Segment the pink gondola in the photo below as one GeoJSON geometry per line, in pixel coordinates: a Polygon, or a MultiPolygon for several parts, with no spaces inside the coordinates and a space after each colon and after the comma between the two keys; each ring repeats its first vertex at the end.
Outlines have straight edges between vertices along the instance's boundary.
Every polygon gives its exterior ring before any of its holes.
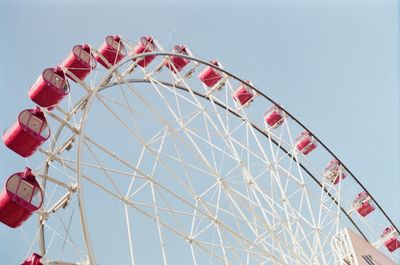
{"type": "Polygon", "coordinates": [[[43,113],[38,106],[34,109],[29,109],[25,110],[20,113],[16,122],[8,129],[3,133],[2,139],[6,146],[15,152],[23,157],[27,157],[33,154],[39,147],[42,144],[48,139],[50,135],[50,131],[47,122],[43,113]]]}
{"type": "MultiPolygon", "coordinates": [[[[157,49],[153,38],[149,36],[144,36],[146,37],[141,37],[139,42],[134,48],[133,53],[136,54],[146,53],[155,52],[157,49]]],[[[140,57],[137,59],[137,64],[143,68],[147,67],[154,59],[157,56],[153,55],[148,55],[150,56],[140,57]]]]}
{"type": "MultiPolygon", "coordinates": [[[[211,88],[216,84],[222,79],[222,73],[221,73],[216,69],[215,69],[212,67],[208,66],[199,74],[199,78],[207,87],[211,88]]],[[[221,67],[220,63],[218,61],[214,60],[210,61],[210,63],[218,67],[221,67]]]]}
{"type": "Polygon", "coordinates": [[[233,95],[233,99],[241,106],[247,106],[252,102],[256,95],[255,91],[246,84],[254,85],[248,80],[244,81],[248,84],[243,83],[236,89],[233,95]]]}
{"type": "Polygon", "coordinates": [[[58,67],[54,68],[49,68],[45,69],[34,84],[30,88],[28,91],[29,98],[38,105],[45,108],[50,108],[56,106],[69,92],[69,88],[66,77],[62,69],[58,67]]]}
{"type": "Polygon", "coordinates": [[[334,159],[335,160],[330,161],[328,165],[326,166],[324,174],[324,177],[334,184],[336,185],[337,184],[342,180],[347,177],[347,174],[340,162],[338,160],[334,159]]]}
{"type": "Polygon", "coordinates": [[[371,213],[375,208],[372,202],[372,200],[370,196],[369,196],[367,192],[363,191],[364,192],[359,193],[353,202],[353,206],[357,211],[360,215],[364,217],[371,213]]]}
{"type": "Polygon", "coordinates": [[[105,41],[104,42],[100,47],[98,50],[101,55],[108,61],[104,62],[102,58],[97,54],[94,55],[95,59],[102,65],[106,68],[109,68],[107,64],[113,65],[117,64],[120,61],[127,55],[127,53],[126,49],[121,40],[120,36],[116,35],[114,36],[107,36],[105,41]]]}
{"type": "MultiPolygon", "coordinates": [[[[188,63],[189,65],[190,60],[186,58],[175,56],[171,56],[169,61],[166,61],[165,64],[167,68],[168,68],[175,73],[180,72],[188,63]]],[[[188,55],[188,52],[186,47],[182,45],[175,45],[173,51],[175,53],[186,55],[188,55]]]]}
{"type": "Polygon", "coordinates": [[[43,263],[41,263],[41,260],[42,256],[36,253],[34,253],[24,261],[21,265],[43,265],[43,263]]]}
{"type": "Polygon", "coordinates": [[[296,148],[297,150],[305,155],[307,155],[317,147],[317,140],[307,131],[303,131],[296,139],[296,148]]]}
{"type": "MultiPolygon", "coordinates": [[[[86,44],[81,45],[75,45],[72,50],[70,54],[64,59],[60,66],[65,68],[76,76],[79,80],[84,80],[89,73],[96,67],[96,61],[94,57],[91,52],[90,46],[86,44]]],[[[75,81],[67,72],[66,75],[74,81],[75,81]]]]}
{"type": "Polygon", "coordinates": [[[392,252],[399,248],[400,248],[400,240],[399,235],[395,228],[393,227],[387,227],[383,232],[381,235],[381,239],[384,243],[385,247],[389,250],[388,251],[392,252]]]}
{"type": "Polygon", "coordinates": [[[284,116],[284,112],[279,106],[275,105],[273,105],[268,109],[264,115],[264,120],[266,124],[266,126],[272,128],[276,128],[280,126],[284,121],[285,117],[284,116]]]}
{"type": "Polygon", "coordinates": [[[25,168],[23,172],[16,173],[10,176],[7,181],[5,187],[0,195],[0,221],[10,227],[15,228],[19,226],[23,223],[37,210],[41,207],[43,199],[42,189],[29,168],[25,168]]]}

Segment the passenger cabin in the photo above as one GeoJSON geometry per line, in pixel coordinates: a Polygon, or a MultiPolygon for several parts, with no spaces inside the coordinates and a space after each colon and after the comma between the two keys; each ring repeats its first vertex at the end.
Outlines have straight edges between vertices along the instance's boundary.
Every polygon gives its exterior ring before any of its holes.
{"type": "Polygon", "coordinates": [[[41,207],[43,199],[42,189],[29,168],[25,168],[23,172],[16,173],[9,177],[3,190],[0,195],[0,221],[10,227],[15,228],[19,226],[23,223],[36,211],[41,207]]]}
{"type": "Polygon", "coordinates": [[[95,54],[95,58],[100,64],[106,68],[109,68],[109,65],[114,65],[116,64],[124,58],[127,54],[126,48],[123,44],[121,39],[120,36],[116,35],[114,36],[107,36],[105,42],[99,47],[98,52],[106,59],[106,63],[98,54],[95,54]]]}
{"type": "Polygon", "coordinates": [[[45,69],[34,84],[30,88],[28,91],[29,98],[38,105],[44,108],[51,108],[57,105],[69,92],[69,88],[65,74],[61,68],[57,67],[55,68],[49,68],[45,69]]]}
{"type": "Polygon", "coordinates": [[[283,123],[285,118],[284,116],[284,112],[280,107],[276,105],[272,105],[266,112],[264,115],[264,120],[267,128],[269,127],[273,129],[277,128],[278,127],[283,123]]]}
{"type": "Polygon", "coordinates": [[[353,208],[356,209],[359,214],[364,217],[366,216],[374,210],[375,208],[373,204],[372,200],[368,193],[366,191],[362,191],[364,192],[359,193],[353,202],[353,208]]]}
{"type": "Polygon", "coordinates": [[[44,115],[40,108],[36,107],[35,109],[29,109],[25,110],[20,113],[16,122],[8,129],[3,133],[2,139],[6,146],[18,154],[23,157],[27,157],[33,154],[39,147],[42,144],[49,138],[50,134],[50,130],[48,124],[44,115]]]}
{"type": "MultiPolygon", "coordinates": [[[[90,46],[86,44],[81,45],[75,45],[72,50],[68,57],[64,59],[60,66],[65,68],[79,79],[83,81],[87,76],[96,66],[96,61],[94,57],[91,52],[90,46]]],[[[76,81],[72,76],[67,73],[65,74],[74,81],[76,81]]]]}
{"type": "Polygon", "coordinates": [[[36,253],[34,253],[24,261],[21,265],[43,265],[43,263],[41,263],[41,260],[42,256],[36,253]]]}
{"type": "Polygon", "coordinates": [[[394,227],[391,226],[386,228],[381,235],[381,239],[384,243],[385,247],[389,250],[388,251],[392,252],[399,248],[400,246],[400,239],[399,234],[394,227]]]}
{"type": "Polygon", "coordinates": [[[331,182],[336,185],[337,184],[342,180],[347,177],[347,174],[340,162],[338,160],[334,159],[335,160],[330,161],[328,165],[326,167],[324,173],[324,177],[331,182]]]}
{"type": "MultiPolygon", "coordinates": [[[[208,66],[199,74],[199,78],[207,87],[212,88],[223,78],[222,73],[216,69],[210,66],[208,66]]],[[[221,68],[221,65],[218,61],[214,60],[213,60],[209,62],[211,63],[211,64],[221,68]]]]}
{"type": "Polygon", "coordinates": [[[305,155],[307,155],[317,147],[317,141],[314,136],[312,136],[310,132],[306,131],[303,131],[296,139],[296,148],[297,150],[305,155]]]}
{"type": "MultiPolygon", "coordinates": [[[[165,62],[166,67],[170,69],[172,72],[177,73],[181,71],[190,61],[189,59],[177,56],[170,56],[169,60],[165,62]]],[[[175,45],[173,51],[175,53],[185,55],[189,55],[189,54],[186,47],[182,45],[175,45]]]]}
{"type": "MultiPolygon", "coordinates": [[[[137,54],[155,52],[157,49],[153,38],[149,36],[145,36],[140,38],[139,42],[134,48],[132,53],[137,54]]],[[[157,56],[153,55],[148,55],[150,56],[138,57],[135,61],[138,63],[136,64],[140,66],[143,68],[147,67],[155,58],[157,56]]]]}
{"type": "Polygon", "coordinates": [[[238,104],[243,107],[249,106],[250,104],[254,99],[256,95],[256,92],[246,84],[254,85],[249,80],[245,80],[246,83],[239,84],[241,85],[234,91],[233,98],[237,104],[238,104]]]}

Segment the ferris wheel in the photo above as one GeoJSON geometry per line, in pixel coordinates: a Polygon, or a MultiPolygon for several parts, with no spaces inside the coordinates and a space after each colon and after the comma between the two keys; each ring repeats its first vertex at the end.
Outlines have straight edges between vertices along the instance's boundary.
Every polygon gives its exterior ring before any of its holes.
{"type": "Polygon", "coordinates": [[[24,265],[55,264],[73,265],[110,264],[357,264],[345,228],[351,229],[357,236],[394,261],[399,260],[400,231],[375,199],[342,161],[315,135],[281,105],[266,95],[264,89],[227,71],[219,61],[198,59],[185,45],[176,45],[171,50],[163,48],[153,37],[145,36],[135,42],[119,36],[108,36],[98,50],[86,44],[73,46],[71,53],[56,67],[45,69],[29,90],[28,95],[37,107],[23,110],[3,135],[4,144],[22,157],[38,156],[40,163],[11,174],[0,196],[0,222],[15,229],[37,214],[39,225],[36,231],[24,231],[29,247],[24,265]]]}

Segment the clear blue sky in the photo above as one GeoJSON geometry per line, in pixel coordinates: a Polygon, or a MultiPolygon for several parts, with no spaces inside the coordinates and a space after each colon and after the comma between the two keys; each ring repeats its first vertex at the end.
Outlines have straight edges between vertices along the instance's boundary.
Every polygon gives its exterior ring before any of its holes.
{"type": "MultiPolygon", "coordinates": [[[[6,129],[22,109],[33,106],[26,94],[27,90],[44,68],[55,65],[65,57],[73,45],[85,42],[98,46],[108,34],[119,34],[133,40],[143,35],[153,35],[165,48],[177,43],[184,43],[201,58],[217,58],[224,64],[225,68],[243,78],[251,80],[268,95],[280,102],[328,145],[351,169],[380,203],[398,226],[400,226],[400,183],[399,70],[399,4],[396,0],[338,1],[325,0],[237,1],[113,1],[12,1],[3,0],[0,4],[0,31],[2,38],[0,45],[0,82],[2,95],[0,99],[0,130],[6,129]]],[[[20,231],[0,226],[0,250],[1,264],[10,265],[18,263],[25,254],[25,250],[18,250],[23,239],[20,231]]],[[[3,183],[10,174],[23,168],[27,163],[1,144],[0,149],[0,182],[3,183]]]]}

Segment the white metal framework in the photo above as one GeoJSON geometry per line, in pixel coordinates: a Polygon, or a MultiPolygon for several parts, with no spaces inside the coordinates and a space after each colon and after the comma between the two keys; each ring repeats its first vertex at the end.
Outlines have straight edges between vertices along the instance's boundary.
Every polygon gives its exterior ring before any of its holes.
{"type": "MultiPolygon", "coordinates": [[[[157,58],[146,69],[137,66],[134,60],[142,55],[134,55],[109,69],[97,67],[86,80],[71,84],[69,99],[52,111],[45,110],[53,133],[49,146],[40,150],[46,158],[35,173],[44,180],[45,202],[41,211],[38,234],[30,235],[40,247],[46,264],[226,264],[334,264],[338,262],[331,247],[332,238],[348,225],[359,232],[369,241],[378,243],[380,231],[391,222],[380,209],[364,219],[352,207],[353,196],[366,189],[355,178],[349,177],[335,185],[324,177],[325,165],[335,157],[323,144],[306,156],[297,151],[295,137],[306,128],[286,111],[284,123],[275,129],[265,125],[263,114],[274,102],[262,94],[263,88],[252,87],[258,94],[250,106],[242,107],[232,99],[232,94],[244,81],[218,67],[191,56],[164,52],[158,43],[157,58]],[[207,65],[220,70],[224,75],[218,89],[208,89],[196,76],[207,65]],[[181,71],[175,73],[163,65],[172,55],[188,58],[192,61],[181,71]]],[[[124,38],[124,44],[129,48],[135,44],[124,38]]]]}

